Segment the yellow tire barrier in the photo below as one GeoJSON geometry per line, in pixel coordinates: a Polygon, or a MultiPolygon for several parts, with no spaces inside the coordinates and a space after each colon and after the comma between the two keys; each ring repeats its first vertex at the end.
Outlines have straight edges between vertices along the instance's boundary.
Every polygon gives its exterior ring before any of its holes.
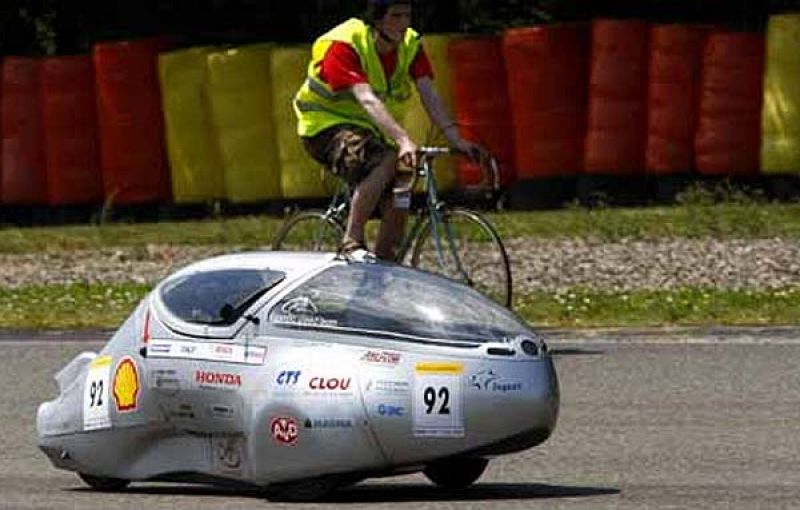
{"type": "Polygon", "coordinates": [[[270,74],[270,55],[274,48],[272,44],[254,44],[210,53],[207,60],[209,83],[209,99],[224,168],[227,197],[233,203],[255,202],[280,198],[281,190],[279,160],[275,137],[275,126],[272,113],[272,82],[270,74]]]}
{"type": "Polygon", "coordinates": [[[800,14],[772,15],[769,20],[767,35],[767,59],[765,81],[765,92],[762,120],[762,136],[761,159],[762,173],[770,174],[800,173],[800,85],[800,51],[800,14]]]}
{"type": "Polygon", "coordinates": [[[173,196],[175,203],[197,203],[225,197],[225,185],[222,161],[219,153],[207,97],[207,73],[206,60],[210,49],[206,47],[197,47],[184,50],[161,54],[158,60],[168,157],[170,162],[173,196]]]}
{"type": "Polygon", "coordinates": [[[335,178],[323,169],[320,164],[311,158],[302,146],[296,130],[297,121],[292,105],[293,96],[306,78],[310,52],[310,46],[276,48],[271,54],[271,71],[273,78],[272,100],[274,124],[277,128],[276,137],[279,156],[281,189],[284,197],[294,199],[327,197],[332,195],[336,188],[335,178]]]}

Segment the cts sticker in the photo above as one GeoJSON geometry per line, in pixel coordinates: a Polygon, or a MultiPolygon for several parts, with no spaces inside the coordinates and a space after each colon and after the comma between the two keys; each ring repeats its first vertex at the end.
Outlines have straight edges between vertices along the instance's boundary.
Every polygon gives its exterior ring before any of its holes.
{"type": "Polygon", "coordinates": [[[300,374],[301,376],[301,371],[289,370],[291,371],[281,371],[278,375],[276,379],[276,384],[280,386],[284,386],[295,385],[299,380],[300,374]]]}
{"type": "Polygon", "coordinates": [[[139,389],[139,381],[138,370],[135,361],[130,357],[124,357],[117,365],[114,376],[113,392],[118,412],[131,412],[137,409],[139,389]]]}
{"type": "Polygon", "coordinates": [[[296,420],[289,416],[279,416],[272,419],[270,426],[271,435],[276,442],[284,446],[293,446],[297,443],[299,430],[296,420]]]}

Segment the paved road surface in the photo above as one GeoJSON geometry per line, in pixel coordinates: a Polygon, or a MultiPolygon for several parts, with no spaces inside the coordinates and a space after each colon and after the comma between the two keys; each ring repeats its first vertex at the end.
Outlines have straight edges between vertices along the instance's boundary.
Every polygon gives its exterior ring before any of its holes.
{"type": "Polygon", "coordinates": [[[607,343],[612,333],[579,345],[564,338],[552,346],[561,351],[557,361],[562,390],[562,411],[556,433],[543,447],[494,460],[477,486],[458,493],[440,492],[419,475],[368,481],[315,505],[271,504],[255,494],[187,485],[139,484],[123,494],[99,494],[86,490],[75,475],[53,469],[35,446],[34,417],[37,404],[56,395],[52,375],[79,351],[99,348],[98,342],[76,342],[74,334],[61,343],[0,338],[0,508],[27,509],[219,509],[300,507],[329,508],[347,507],[422,510],[452,508],[711,509],[800,508],[800,332],[784,331],[755,335],[686,337],[678,335],[619,335],[616,343],[607,343]]]}

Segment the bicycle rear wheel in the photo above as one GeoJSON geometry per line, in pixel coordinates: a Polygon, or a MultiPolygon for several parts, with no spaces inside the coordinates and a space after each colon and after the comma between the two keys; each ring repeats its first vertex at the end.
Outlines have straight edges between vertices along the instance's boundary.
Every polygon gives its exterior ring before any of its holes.
{"type": "Polygon", "coordinates": [[[499,236],[489,222],[478,212],[459,208],[445,209],[440,212],[441,219],[435,231],[438,236],[441,252],[437,247],[430,218],[420,230],[414,244],[411,261],[412,266],[449,277],[467,284],[504,306],[511,308],[512,292],[512,278],[507,253],[499,236]]]}
{"type": "Polygon", "coordinates": [[[303,211],[290,218],[281,228],[275,237],[272,248],[274,250],[321,251],[337,252],[344,233],[344,228],[338,221],[321,211],[303,211]]]}

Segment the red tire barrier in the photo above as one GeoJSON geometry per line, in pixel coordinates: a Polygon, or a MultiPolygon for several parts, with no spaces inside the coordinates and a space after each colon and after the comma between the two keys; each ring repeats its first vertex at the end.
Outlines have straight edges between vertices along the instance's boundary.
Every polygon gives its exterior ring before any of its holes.
{"type": "Polygon", "coordinates": [[[116,204],[168,202],[171,197],[170,176],[165,152],[163,119],[157,67],[157,54],[168,48],[164,39],[154,38],[131,41],[98,43],[92,48],[96,77],[102,172],[106,197],[116,204]]]}
{"type": "Polygon", "coordinates": [[[749,33],[730,33],[715,31],[710,34],[705,43],[703,54],[697,131],[695,137],[696,165],[699,172],[709,175],[757,175],[760,166],[761,118],[765,56],[765,43],[763,34],[749,33]]]}
{"type": "Polygon", "coordinates": [[[690,171],[694,165],[694,137],[697,114],[697,97],[700,78],[701,57],[704,33],[700,28],[687,25],[664,25],[651,28],[648,100],[648,119],[646,153],[646,170],[653,174],[667,174],[690,171]]]}
{"type": "Polygon", "coordinates": [[[518,179],[542,178],[578,173],[583,166],[588,68],[589,33],[587,25],[562,25],[512,29],[504,33],[503,44],[514,136],[514,163],[518,179]]]}
{"type": "MultiPolygon", "coordinates": [[[[462,131],[462,136],[482,144],[501,161],[501,182],[505,185],[514,181],[513,146],[509,107],[501,42],[499,38],[492,36],[482,36],[456,40],[451,42],[448,50],[453,68],[453,81],[457,121],[462,131]]],[[[480,168],[462,158],[459,164],[459,184],[468,186],[478,184],[481,180],[480,168]]]]}
{"type": "Polygon", "coordinates": [[[92,62],[90,56],[69,56],[43,59],[41,66],[41,109],[45,148],[49,203],[53,205],[82,204],[101,202],[103,198],[102,176],[100,170],[95,89],[92,62]]]}
{"type": "Polygon", "coordinates": [[[649,25],[645,21],[597,20],[592,23],[592,48],[591,52],[588,124],[586,140],[584,168],[587,173],[618,175],[633,175],[643,171],[645,146],[647,65],[649,25]]]}
{"type": "Polygon", "coordinates": [[[0,195],[3,203],[17,205],[43,205],[47,203],[47,187],[42,139],[39,94],[40,63],[37,59],[18,57],[6,57],[2,64],[2,84],[0,112],[2,112],[2,191],[0,195]]]}

